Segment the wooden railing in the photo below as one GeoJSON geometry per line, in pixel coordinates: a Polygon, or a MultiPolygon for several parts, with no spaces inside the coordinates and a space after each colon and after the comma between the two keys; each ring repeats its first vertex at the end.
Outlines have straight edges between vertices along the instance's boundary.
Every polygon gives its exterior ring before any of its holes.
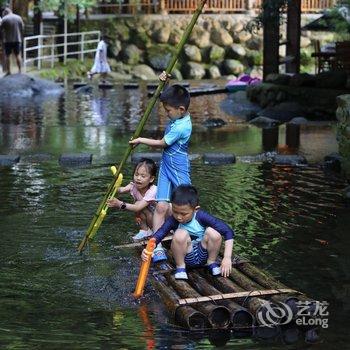
{"type": "MultiPolygon", "coordinates": [[[[115,4],[111,3],[101,3],[97,5],[94,12],[120,14],[127,14],[146,13],[144,14],[158,13],[163,10],[169,13],[192,13],[197,7],[200,0],[137,0],[125,0],[115,4]]],[[[205,10],[206,13],[215,13],[219,12],[226,13],[235,13],[244,12],[248,10],[259,10],[262,4],[263,0],[208,0],[205,10]]],[[[327,8],[332,8],[335,4],[336,0],[302,0],[302,12],[305,13],[319,12],[327,8]]]]}
{"type": "MultiPolygon", "coordinates": [[[[246,0],[208,0],[205,8],[205,12],[243,12],[247,10],[246,5],[246,0]]],[[[170,13],[181,12],[192,12],[197,8],[199,0],[164,0],[164,9],[170,13]]]]}
{"type": "Polygon", "coordinates": [[[302,12],[318,12],[323,10],[329,8],[333,7],[335,3],[335,0],[302,0],[301,9],[302,7],[302,12]]]}

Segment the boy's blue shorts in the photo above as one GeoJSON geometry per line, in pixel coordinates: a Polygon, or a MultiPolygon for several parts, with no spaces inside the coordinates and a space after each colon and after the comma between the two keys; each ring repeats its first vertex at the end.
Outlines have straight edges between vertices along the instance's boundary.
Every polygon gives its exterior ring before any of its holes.
{"type": "Polygon", "coordinates": [[[191,252],[186,254],[185,259],[185,263],[188,267],[205,265],[207,263],[208,255],[208,250],[204,249],[200,241],[192,241],[192,250],[191,252]]]}
{"type": "Polygon", "coordinates": [[[172,158],[168,157],[167,162],[162,159],[159,171],[157,185],[157,190],[156,201],[165,201],[170,202],[171,192],[172,194],[173,189],[182,184],[191,184],[189,168],[189,163],[186,158],[184,162],[180,162],[172,158]]]}

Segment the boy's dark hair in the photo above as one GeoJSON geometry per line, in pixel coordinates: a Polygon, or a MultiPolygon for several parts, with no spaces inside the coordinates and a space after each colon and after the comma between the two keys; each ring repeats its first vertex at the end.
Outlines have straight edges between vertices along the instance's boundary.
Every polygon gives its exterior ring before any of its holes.
{"type": "Polygon", "coordinates": [[[145,166],[148,170],[151,176],[156,177],[157,171],[157,166],[155,162],[151,159],[147,158],[141,158],[135,166],[133,174],[135,173],[137,169],[141,166],[145,166]]]}
{"type": "Polygon", "coordinates": [[[178,84],[174,84],[165,88],[163,92],[162,92],[160,96],[160,100],[161,102],[169,104],[170,106],[178,108],[178,107],[183,106],[186,110],[189,108],[190,102],[190,95],[187,89],[184,87],[178,84]]]}
{"type": "Polygon", "coordinates": [[[172,193],[171,198],[171,203],[178,205],[189,205],[193,208],[194,208],[199,205],[199,200],[198,193],[195,187],[191,185],[187,184],[183,184],[185,185],[180,185],[176,188],[174,190],[172,193]]]}

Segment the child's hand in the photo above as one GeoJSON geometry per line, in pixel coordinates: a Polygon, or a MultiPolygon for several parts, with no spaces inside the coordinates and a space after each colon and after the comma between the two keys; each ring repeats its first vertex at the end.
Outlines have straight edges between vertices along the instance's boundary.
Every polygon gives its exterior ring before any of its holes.
{"type": "Polygon", "coordinates": [[[129,143],[130,144],[134,146],[135,147],[142,142],[141,141],[140,139],[142,138],[135,138],[137,139],[130,140],[129,143]]]}
{"type": "Polygon", "coordinates": [[[149,256],[146,251],[146,249],[143,249],[142,254],[141,252],[141,257],[142,261],[147,261],[149,256]]]}
{"type": "Polygon", "coordinates": [[[166,73],[164,70],[159,76],[159,80],[165,82],[169,79],[170,79],[171,75],[166,73]]]}
{"type": "Polygon", "coordinates": [[[112,199],[107,200],[107,206],[110,207],[120,208],[120,206],[122,203],[121,201],[116,198],[112,198],[112,199]]]}
{"type": "Polygon", "coordinates": [[[231,271],[232,267],[232,265],[231,258],[225,257],[224,257],[221,263],[221,275],[224,277],[228,277],[231,271]]]}

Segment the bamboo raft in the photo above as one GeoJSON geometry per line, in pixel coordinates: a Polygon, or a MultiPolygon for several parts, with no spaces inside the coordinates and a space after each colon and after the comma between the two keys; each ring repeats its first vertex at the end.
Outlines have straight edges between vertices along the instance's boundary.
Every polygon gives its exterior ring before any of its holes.
{"type": "MultiPolygon", "coordinates": [[[[311,313],[316,302],[302,293],[287,287],[266,272],[258,268],[248,261],[237,257],[233,258],[233,267],[229,277],[213,276],[204,268],[188,269],[188,281],[176,280],[173,275],[174,265],[170,249],[167,252],[168,260],[153,265],[153,272],[151,276],[151,282],[159,294],[166,307],[176,324],[188,329],[197,330],[208,328],[219,329],[232,329],[236,330],[249,329],[256,326],[265,326],[262,318],[266,320],[267,312],[275,325],[286,324],[285,315],[280,312],[280,303],[287,304],[295,317],[298,310],[297,302],[308,302],[311,313]],[[271,314],[271,308],[275,311],[271,314]]],[[[172,237],[166,237],[164,244],[168,246],[172,237]]]]}

